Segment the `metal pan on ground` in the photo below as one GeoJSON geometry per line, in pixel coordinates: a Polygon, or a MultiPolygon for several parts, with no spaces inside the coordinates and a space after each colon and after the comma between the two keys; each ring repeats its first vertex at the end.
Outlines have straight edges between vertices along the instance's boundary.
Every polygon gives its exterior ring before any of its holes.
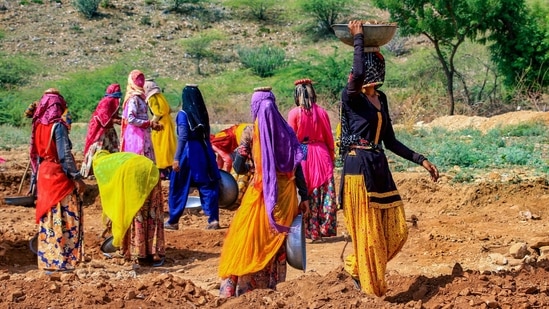
{"type": "Polygon", "coordinates": [[[9,205],[21,206],[28,207],[34,207],[36,198],[33,196],[13,196],[11,197],[4,197],[4,202],[9,205]]]}
{"type": "Polygon", "coordinates": [[[201,202],[199,196],[188,196],[187,201],[185,208],[186,211],[190,212],[195,213],[199,212],[202,208],[201,202]]]}
{"type": "Polygon", "coordinates": [[[36,233],[29,241],[29,249],[36,255],[37,255],[38,247],[38,233],[36,233]]]}
{"type": "Polygon", "coordinates": [[[290,231],[287,236],[285,244],[286,248],[287,260],[288,264],[294,268],[305,271],[306,269],[306,252],[305,233],[304,226],[302,220],[302,216],[298,215],[293,221],[290,228],[290,231]]]}
{"type": "Polygon", "coordinates": [[[219,207],[223,209],[228,208],[234,204],[237,200],[239,191],[237,182],[231,174],[223,170],[219,170],[221,177],[220,181],[219,200],[219,207]]]}
{"type": "Polygon", "coordinates": [[[120,248],[115,247],[113,244],[113,236],[109,236],[111,237],[106,238],[102,244],[100,248],[100,250],[104,253],[114,253],[120,248]]]}

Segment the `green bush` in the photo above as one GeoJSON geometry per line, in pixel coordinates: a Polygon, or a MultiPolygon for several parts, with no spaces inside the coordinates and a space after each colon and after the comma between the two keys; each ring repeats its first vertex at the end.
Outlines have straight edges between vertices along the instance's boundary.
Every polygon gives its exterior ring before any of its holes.
{"type": "Polygon", "coordinates": [[[29,75],[33,75],[36,70],[36,63],[31,60],[18,55],[13,55],[9,56],[3,53],[0,53],[0,88],[8,89],[16,86],[20,86],[25,84],[29,77],[29,75]]]}
{"type": "Polygon", "coordinates": [[[452,178],[452,182],[455,183],[469,183],[473,181],[474,180],[474,176],[472,171],[470,170],[461,170],[452,178]]]}
{"type": "Polygon", "coordinates": [[[348,53],[347,57],[342,57],[341,52],[337,46],[332,46],[334,50],[332,54],[328,55],[322,55],[315,51],[306,56],[308,60],[296,62],[295,66],[300,67],[303,73],[300,78],[307,77],[313,80],[317,94],[317,101],[323,101],[331,104],[335,104],[341,100],[341,90],[345,87],[352,64],[352,52],[348,53]]]}
{"type": "Polygon", "coordinates": [[[273,76],[275,71],[285,65],[285,53],[283,49],[266,45],[263,45],[258,48],[240,48],[237,50],[241,63],[247,68],[251,69],[253,73],[263,78],[273,76]]]}
{"type": "Polygon", "coordinates": [[[300,10],[304,15],[312,18],[312,22],[308,25],[319,37],[334,36],[334,31],[331,26],[339,21],[338,19],[350,12],[350,8],[355,2],[351,0],[300,0],[299,2],[300,10]]]}
{"type": "MultiPolygon", "coordinates": [[[[453,169],[456,165],[462,169],[482,169],[503,168],[515,166],[526,166],[540,171],[547,170],[546,155],[542,149],[549,141],[549,128],[542,123],[531,123],[503,127],[491,130],[485,134],[478,130],[469,128],[457,131],[450,131],[440,128],[429,130],[410,130],[396,129],[397,138],[406,145],[420,153],[425,155],[438,166],[441,171],[453,169]]],[[[401,158],[387,150],[387,157],[394,162],[392,169],[401,170],[415,166],[415,164],[401,158]]]]}
{"type": "Polygon", "coordinates": [[[9,125],[0,125],[0,130],[3,134],[0,134],[0,150],[9,150],[15,148],[21,148],[21,147],[29,144],[30,138],[30,126],[24,127],[16,127],[9,125]]]}
{"type": "Polygon", "coordinates": [[[72,0],[72,4],[75,8],[78,11],[82,14],[89,19],[93,18],[94,16],[98,14],[98,7],[102,0],[72,0]]]}
{"type": "Polygon", "coordinates": [[[201,4],[199,3],[206,1],[204,0],[164,0],[165,5],[168,7],[168,10],[180,13],[185,13],[188,9],[192,10],[192,6],[196,4],[201,4]]]}
{"type": "Polygon", "coordinates": [[[272,9],[275,5],[277,1],[275,0],[230,0],[226,1],[225,5],[234,8],[248,9],[251,14],[254,18],[258,20],[263,21],[268,19],[268,11],[272,9]]]}
{"type": "Polygon", "coordinates": [[[547,134],[547,127],[542,123],[536,122],[531,123],[521,123],[516,125],[512,125],[506,126],[502,128],[498,128],[491,130],[496,132],[495,134],[506,136],[519,137],[538,136],[542,136],[547,134]]]}

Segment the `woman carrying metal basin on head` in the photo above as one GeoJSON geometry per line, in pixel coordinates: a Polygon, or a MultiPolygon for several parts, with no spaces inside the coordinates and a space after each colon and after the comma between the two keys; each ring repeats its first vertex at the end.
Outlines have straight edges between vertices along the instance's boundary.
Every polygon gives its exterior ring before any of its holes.
{"type": "Polygon", "coordinates": [[[393,130],[386,95],[378,89],[383,84],[385,76],[385,62],[383,56],[377,51],[365,52],[364,41],[363,21],[351,21],[348,25],[354,41],[354,58],[351,73],[342,94],[340,151],[343,161],[343,166],[340,191],[345,218],[345,224],[352,239],[353,253],[345,258],[345,270],[352,276],[357,286],[365,293],[383,296],[387,290],[385,275],[387,264],[401,249],[405,242],[408,234],[403,204],[389,168],[387,158],[384,152],[385,148],[406,159],[424,167],[430,174],[433,181],[437,180],[439,175],[436,167],[422,155],[411,150],[397,139],[393,130]]]}

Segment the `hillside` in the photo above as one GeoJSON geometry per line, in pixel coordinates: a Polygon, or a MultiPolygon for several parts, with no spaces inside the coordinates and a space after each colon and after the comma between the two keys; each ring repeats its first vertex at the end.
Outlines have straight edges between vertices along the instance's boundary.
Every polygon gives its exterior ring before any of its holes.
{"type": "MultiPolygon", "coordinates": [[[[17,0],[0,2],[0,28],[2,52],[38,60],[43,69],[34,76],[29,76],[26,88],[32,89],[38,95],[37,87],[43,88],[56,87],[55,81],[68,79],[73,72],[93,72],[113,64],[123,62],[128,71],[134,68],[141,69],[148,78],[156,78],[169,96],[172,106],[176,104],[185,83],[198,83],[204,86],[203,91],[214,122],[227,123],[247,120],[248,114],[249,90],[273,80],[246,75],[238,86],[233,84],[242,68],[237,52],[240,47],[276,46],[285,50],[287,60],[299,59],[307,51],[314,50],[322,54],[332,54],[335,46],[339,48],[338,54],[345,51],[351,52],[350,48],[335,39],[313,42],[299,29],[307,21],[294,10],[295,1],[286,1],[283,6],[290,11],[282,11],[279,7],[270,11],[267,20],[261,21],[251,18],[245,9],[233,10],[223,5],[224,0],[200,9],[189,7],[178,13],[166,10],[164,5],[147,5],[147,3],[163,3],[158,1],[111,0],[108,7],[100,7],[98,16],[88,19],[75,10],[68,0],[46,1],[42,4],[31,2],[21,6],[17,0]],[[216,55],[215,60],[203,59],[200,66],[201,75],[196,74],[196,61],[186,54],[181,41],[209,31],[216,31],[224,37],[212,43],[210,47],[216,55]],[[223,74],[236,74],[230,77],[218,78],[223,74]],[[226,78],[234,82],[228,86],[226,78]]],[[[388,19],[387,15],[377,10],[371,9],[367,3],[363,3],[360,8],[353,11],[351,17],[388,19]]],[[[105,80],[105,86],[114,81],[124,85],[126,79],[120,80],[105,80]]],[[[292,104],[288,99],[292,93],[284,90],[286,104],[292,104]]],[[[118,76],[127,76],[125,72],[119,72],[118,76]]],[[[293,79],[288,81],[289,86],[293,83],[293,79]]]]}

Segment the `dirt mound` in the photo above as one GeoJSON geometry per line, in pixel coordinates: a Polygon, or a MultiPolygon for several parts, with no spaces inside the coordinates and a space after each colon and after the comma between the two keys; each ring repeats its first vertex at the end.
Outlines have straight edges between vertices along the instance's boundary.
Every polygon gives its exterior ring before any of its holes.
{"type": "Polygon", "coordinates": [[[457,115],[440,117],[427,124],[419,124],[422,126],[429,127],[427,128],[440,127],[450,130],[459,130],[469,128],[477,129],[485,133],[491,129],[499,127],[503,127],[509,125],[515,125],[523,123],[536,122],[541,122],[549,125],[549,113],[545,112],[529,111],[516,111],[518,112],[507,113],[491,117],[469,116],[457,115]]]}

